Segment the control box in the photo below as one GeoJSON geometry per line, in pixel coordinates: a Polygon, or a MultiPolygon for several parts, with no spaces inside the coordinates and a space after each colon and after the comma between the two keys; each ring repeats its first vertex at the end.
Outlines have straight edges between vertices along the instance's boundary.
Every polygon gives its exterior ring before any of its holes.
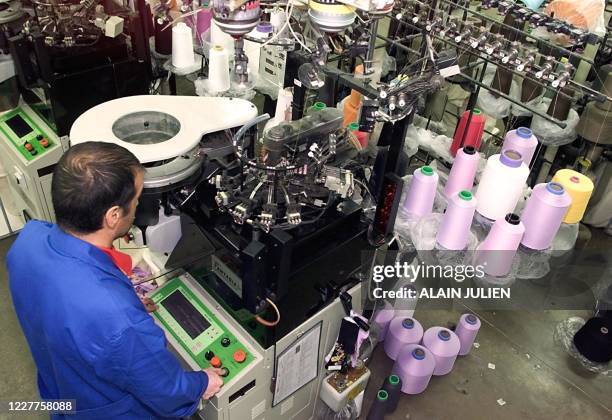
{"type": "Polygon", "coordinates": [[[10,111],[0,114],[0,161],[8,176],[9,187],[19,214],[24,220],[35,219],[54,221],[55,215],[52,204],[51,193],[51,186],[52,174],[56,164],[69,146],[67,137],[59,138],[51,127],[26,104],[22,102],[18,107],[10,111]]]}
{"type": "Polygon", "coordinates": [[[184,359],[186,354],[192,368],[197,369],[203,369],[212,366],[224,370],[224,383],[226,384],[247,371],[258,360],[262,358],[260,354],[237,329],[232,328],[232,322],[213,301],[208,299],[195,281],[191,282],[189,274],[184,274],[168,281],[161,287],[151,293],[150,297],[157,304],[158,308],[153,314],[156,319],[162,326],[167,333],[168,338],[176,343],[174,347],[179,349],[184,359]]]}
{"type": "Polygon", "coordinates": [[[33,120],[22,108],[19,107],[1,116],[0,117],[0,131],[9,143],[25,160],[29,162],[39,158],[60,145],[55,143],[45,130],[41,129],[33,120]]]}

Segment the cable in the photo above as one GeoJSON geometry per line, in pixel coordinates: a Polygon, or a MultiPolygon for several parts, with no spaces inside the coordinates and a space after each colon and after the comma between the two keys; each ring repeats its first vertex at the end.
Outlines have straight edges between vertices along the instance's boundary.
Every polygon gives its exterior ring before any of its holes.
{"type": "Polygon", "coordinates": [[[264,319],[258,315],[255,316],[255,320],[262,325],[268,327],[274,327],[280,322],[281,318],[280,312],[278,308],[274,302],[269,298],[264,299],[270,304],[275,311],[276,313],[277,319],[274,321],[268,321],[264,319]]]}
{"type": "MultiPolygon", "coordinates": [[[[288,25],[289,29],[295,39],[308,53],[312,53],[312,50],[311,50],[299,39],[291,26],[292,25],[288,25]]],[[[291,16],[290,16],[286,13],[285,12],[287,22],[289,22],[291,16]]]]}
{"type": "MultiPolygon", "coordinates": [[[[286,19],[285,23],[282,26],[272,37],[263,43],[260,47],[261,48],[262,48],[266,46],[271,42],[277,38],[286,28],[289,24],[289,19],[286,19]]],[[[287,16],[291,16],[293,12],[293,3],[289,2],[287,2],[287,4],[285,8],[285,15],[287,16]]]]}

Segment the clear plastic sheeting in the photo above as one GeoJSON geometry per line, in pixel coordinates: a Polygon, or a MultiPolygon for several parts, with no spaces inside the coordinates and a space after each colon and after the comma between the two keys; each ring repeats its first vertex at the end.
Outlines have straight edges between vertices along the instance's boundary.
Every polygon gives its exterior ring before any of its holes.
{"type": "Polygon", "coordinates": [[[409,156],[415,155],[417,149],[420,149],[431,154],[434,158],[439,158],[445,161],[449,162],[453,161],[450,150],[452,139],[446,136],[437,134],[432,131],[413,125],[411,125],[407,131],[404,149],[408,152],[412,152],[409,156]]]}
{"type": "MultiPolygon", "coordinates": [[[[513,104],[508,100],[501,97],[495,97],[492,93],[485,89],[481,89],[477,101],[477,106],[484,111],[487,116],[497,119],[502,119],[509,116],[513,104]]],[[[513,80],[511,84],[509,95],[512,99],[520,100],[520,88],[517,82],[513,80]]],[[[483,84],[487,86],[491,86],[494,77],[494,73],[487,73],[483,79],[483,84]]]]}
{"type": "MultiPolygon", "coordinates": [[[[517,280],[517,276],[521,265],[521,255],[517,252],[514,256],[510,270],[507,275],[496,277],[488,275],[481,277],[475,276],[474,281],[478,287],[487,288],[507,287],[512,285],[517,280]]],[[[479,261],[475,257],[471,265],[477,265],[479,261]]],[[[483,251],[486,252],[509,252],[507,251],[483,251]]],[[[477,256],[479,252],[475,252],[474,255],[477,256]]]]}
{"type": "Polygon", "coordinates": [[[358,418],[358,411],[357,406],[354,400],[350,400],[340,411],[336,412],[334,411],[324,403],[320,404],[320,406],[317,412],[316,418],[322,420],[353,420],[358,418]]]}
{"type": "Polygon", "coordinates": [[[494,221],[487,218],[481,215],[477,212],[475,212],[473,221],[472,225],[472,229],[475,233],[479,242],[483,241],[486,237],[491,229],[491,228],[494,223],[494,221]]]}
{"type": "MultiPolygon", "coordinates": [[[[541,144],[548,146],[561,146],[573,142],[576,137],[576,127],[579,121],[579,115],[574,109],[570,109],[566,122],[566,127],[562,128],[555,124],[541,117],[534,115],[531,125],[531,130],[538,139],[541,144]]],[[[545,114],[551,102],[551,98],[544,98],[535,108],[545,114]]]]}
{"type": "Polygon", "coordinates": [[[612,362],[604,363],[599,363],[593,362],[582,355],[577,349],[574,344],[573,339],[577,331],[585,325],[586,321],[579,317],[571,317],[559,323],[556,327],[554,333],[554,342],[568,353],[572,357],[578,361],[585,369],[591,372],[608,376],[612,376],[612,362]]]}
{"type": "Polygon", "coordinates": [[[545,250],[533,250],[520,246],[518,250],[519,258],[519,264],[516,276],[519,279],[540,279],[550,272],[550,266],[549,262],[552,255],[552,250],[549,248],[545,250]]]}
{"type": "Polygon", "coordinates": [[[568,251],[573,249],[577,240],[579,232],[579,223],[570,224],[562,223],[559,230],[556,235],[554,239],[551,247],[553,251],[553,256],[558,256],[562,255],[568,251]]]}
{"type": "Polygon", "coordinates": [[[544,93],[544,89],[541,94],[535,98],[527,102],[522,103],[529,109],[517,105],[513,105],[511,109],[511,115],[517,117],[529,117],[533,116],[533,112],[530,110],[538,105],[542,100],[544,93]]]}

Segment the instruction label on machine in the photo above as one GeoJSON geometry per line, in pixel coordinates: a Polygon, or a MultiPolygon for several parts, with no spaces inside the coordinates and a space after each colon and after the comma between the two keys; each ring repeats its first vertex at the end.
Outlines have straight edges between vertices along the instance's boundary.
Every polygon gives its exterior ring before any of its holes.
{"type": "Polygon", "coordinates": [[[289,346],[277,357],[276,364],[276,379],[274,397],[272,406],[275,406],[282,402],[294,393],[317,377],[318,369],[319,349],[322,323],[319,323],[305,333],[289,346]]]}

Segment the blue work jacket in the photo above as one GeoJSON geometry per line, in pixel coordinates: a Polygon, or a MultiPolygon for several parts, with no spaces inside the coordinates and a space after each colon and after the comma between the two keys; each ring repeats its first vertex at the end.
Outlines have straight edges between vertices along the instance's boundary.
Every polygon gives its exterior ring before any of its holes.
{"type": "MultiPolygon", "coordinates": [[[[15,309],[38,369],[38,386],[42,399],[76,399],[76,415],[65,415],[71,419],[140,419],[189,416],[197,410],[201,396],[209,383],[205,372],[188,372],[182,369],[176,357],[167,349],[165,335],[146,311],[128,279],[101,250],[90,244],[64,232],[54,224],[32,220],[24,228],[7,254],[10,288],[15,309]]],[[[53,418],[64,418],[59,414],[53,418]]]]}

